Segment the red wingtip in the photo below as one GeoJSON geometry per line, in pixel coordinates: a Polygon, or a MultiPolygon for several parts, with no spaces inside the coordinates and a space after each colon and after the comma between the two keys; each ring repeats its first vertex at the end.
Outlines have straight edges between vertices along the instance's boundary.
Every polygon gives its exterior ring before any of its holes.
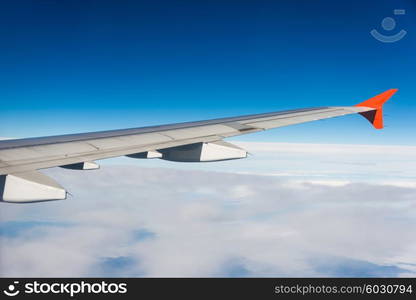
{"type": "Polygon", "coordinates": [[[399,89],[390,89],[367,100],[356,105],[354,106],[359,106],[375,108],[376,109],[381,108],[384,103],[389,99],[391,98],[391,96],[395,94],[398,90],[399,89]]]}
{"type": "Polygon", "coordinates": [[[356,105],[354,106],[364,107],[368,107],[375,109],[370,111],[359,113],[365,117],[365,118],[371,122],[376,129],[383,129],[383,118],[382,107],[385,102],[391,98],[391,96],[395,94],[399,89],[390,89],[378,95],[356,105]]]}

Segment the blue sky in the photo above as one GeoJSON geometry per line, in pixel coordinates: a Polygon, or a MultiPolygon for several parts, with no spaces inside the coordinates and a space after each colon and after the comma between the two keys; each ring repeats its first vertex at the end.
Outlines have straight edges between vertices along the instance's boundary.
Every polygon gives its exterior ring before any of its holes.
{"type": "Polygon", "coordinates": [[[414,144],[409,137],[414,129],[415,98],[414,72],[416,65],[415,13],[416,3],[410,0],[392,1],[341,2],[317,1],[173,1],[125,1],[121,4],[115,1],[2,1],[0,11],[2,46],[0,50],[0,96],[2,100],[0,136],[7,137],[37,136],[130,127],[315,106],[355,104],[387,89],[396,88],[401,89],[386,106],[386,129],[381,132],[375,131],[358,115],[283,128],[269,132],[239,138],[240,140],[321,143],[414,144]],[[403,29],[409,32],[402,41],[389,44],[380,42],[371,37],[370,30],[376,29],[385,34],[380,24],[381,20],[389,16],[396,18],[397,26],[393,33],[403,29]],[[393,9],[406,9],[406,15],[394,16],[393,9]]]}
{"type": "Polygon", "coordinates": [[[416,272],[416,179],[415,103],[416,2],[412,0],[376,1],[187,1],[22,1],[0,2],[0,97],[1,101],[0,137],[28,137],[133,127],[316,106],[356,104],[387,89],[398,88],[399,92],[386,105],[386,129],[377,132],[361,116],[349,116],[287,127],[237,138],[237,144],[254,154],[247,159],[209,164],[180,164],[157,160],[146,161],[121,158],[104,163],[100,170],[85,172],[55,168],[44,171],[72,193],[68,200],[24,205],[2,203],[0,211],[0,276],[60,276],[194,276],[415,276],[416,272]],[[381,43],[369,34],[374,28],[385,35],[407,30],[407,36],[395,43],[381,43]],[[390,33],[380,27],[384,17],[394,17],[398,26],[390,33]],[[406,15],[393,15],[393,9],[406,9],[406,15]]]}

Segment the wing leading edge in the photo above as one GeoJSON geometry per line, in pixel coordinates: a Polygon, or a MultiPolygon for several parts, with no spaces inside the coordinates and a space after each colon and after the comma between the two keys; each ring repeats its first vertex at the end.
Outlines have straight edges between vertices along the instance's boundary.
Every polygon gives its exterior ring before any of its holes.
{"type": "Polygon", "coordinates": [[[36,170],[58,166],[66,168],[80,170],[89,170],[99,168],[94,160],[120,156],[127,156],[133,158],[157,158],[174,161],[187,162],[201,162],[243,158],[248,155],[245,150],[223,141],[224,138],[246,134],[290,125],[357,113],[362,115],[373,124],[376,129],[383,129],[382,106],[397,90],[391,89],[354,106],[309,108],[210,120],[166,125],[87,133],[0,141],[0,201],[17,202],[29,202],[62,199],[66,199],[66,193],[60,192],[61,187],[51,179],[45,180],[45,176],[36,170]],[[48,195],[45,191],[52,191],[48,195]],[[25,190],[29,191],[19,195],[25,190]]]}

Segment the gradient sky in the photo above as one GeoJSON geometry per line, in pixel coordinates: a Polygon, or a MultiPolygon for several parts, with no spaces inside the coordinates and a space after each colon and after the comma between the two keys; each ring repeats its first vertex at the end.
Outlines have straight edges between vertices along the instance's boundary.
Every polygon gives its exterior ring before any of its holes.
{"type": "Polygon", "coordinates": [[[0,137],[38,136],[141,126],[314,106],[355,104],[387,89],[396,88],[401,89],[386,106],[386,129],[381,132],[374,131],[359,115],[298,125],[239,138],[241,140],[291,142],[391,144],[414,145],[415,105],[416,2],[411,0],[371,1],[305,1],[296,1],[139,1],[2,1],[0,5],[0,33],[2,40],[0,51],[0,97],[2,104],[0,123],[0,137]],[[393,34],[404,28],[408,33],[404,39],[393,44],[381,43],[370,36],[370,30],[376,29],[385,34],[379,22],[387,16],[395,17],[397,26],[393,34]],[[406,15],[394,16],[393,9],[406,9],[406,15]]]}
{"type": "Polygon", "coordinates": [[[316,106],[355,104],[390,88],[399,88],[399,92],[386,105],[386,129],[377,132],[361,116],[349,116],[287,127],[233,139],[248,142],[236,143],[254,154],[247,159],[209,164],[180,164],[158,160],[144,161],[123,158],[112,160],[100,170],[85,172],[56,168],[44,171],[72,193],[68,200],[24,205],[2,203],[0,211],[0,276],[320,276],[415,276],[416,268],[416,179],[415,102],[416,4],[415,0],[363,1],[156,1],[22,1],[0,2],[0,97],[1,101],[0,137],[28,137],[133,127],[316,106]],[[408,31],[403,40],[389,44],[375,40],[369,33],[374,28],[387,35],[379,23],[388,15],[396,19],[397,27],[391,32],[408,31]],[[394,16],[393,9],[406,9],[406,15],[394,16]]]}

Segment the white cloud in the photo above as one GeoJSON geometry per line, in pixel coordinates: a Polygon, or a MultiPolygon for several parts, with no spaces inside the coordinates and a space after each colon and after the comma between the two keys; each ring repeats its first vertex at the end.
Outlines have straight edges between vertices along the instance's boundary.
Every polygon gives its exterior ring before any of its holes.
{"type": "Polygon", "coordinates": [[[316,181],[321,183],[360,182],[366,182],[381,183],[416,187],[416,146],[362,145],[312,144],[243,142],[232,142],[248,150],[252,155],[245,159],[212,163],[183,164],[158,160],[143,161],[124,158],[115,160],[105,161],[105,164],[119,164],[138,165],[144,167],[159,167],[179,169],[213,171],[276,176],[288,179],[302,181],[316,181]]]}
{"type": "MultiPolygon", "coordinates": [[[[25,205],[1,204],[0,216],[0,276],[180,276],[344,276],[415,276],[416,254],[416,188],[409,184],[386,184],[386,182],[410,183],[414,173],[410,169],[405,178],[399,173],[390,174],[383,166],[402,164],[401,159],[411,158],[412,151],[404,149],[400,160],[392,154],[384,155],[385,160],[377,168],[361,163],[370,159],[353,147],[348,146],[350,150],[331,158],[331,150],[323,157],[311,147],[302,149],[305,153],[296,158],[303,163],[293,169],[289,160],[293,154],[293,144],[282,150],[281,145],[249,145],[260,154],[245,166],[258,162],[258,169],[250,175],[232,173],[236,164],[217,164],[217,171],[180,170],[131,166],[104,165],[101,170],[85,172],[56,169],[46,171],[74,194],[73,198],[63,201],[25,205]],[[272,172],[276,158],[285,163],[283,169],[289,176],[263,176],[258,174],[272,172]],[[323,169],[318,166],[323,159],[335,161],[323,169]],[[277,148],[281,151],[278,155],[267,152],[277,148]],[[383,174],[375,176],[381,168],[383,174]],[[357,177],[356,173],[368,176],[357,177]]],[[[377,149],[368,149],[368,155],[373,156],[377,149]]],[[[397,155],[401,149],[389,150],[397,155]]],[[[198,164],[201,170],[209,164],[198,164]]],[[[143,166],[152,162],[142,161],[143,166]]]]}

